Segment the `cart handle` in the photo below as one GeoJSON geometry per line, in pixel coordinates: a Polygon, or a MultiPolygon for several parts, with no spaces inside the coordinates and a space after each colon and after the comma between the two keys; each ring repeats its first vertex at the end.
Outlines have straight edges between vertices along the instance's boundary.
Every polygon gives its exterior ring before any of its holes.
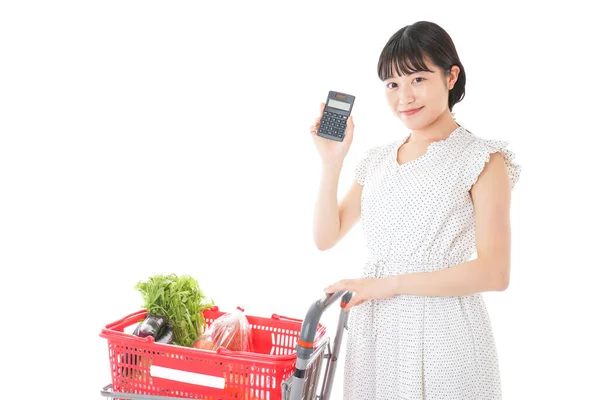
{"type": "MultiPolygon", "coordinates": [[[[341,298],[339,305],[343,309],[353,296],[353,292],[344,290],[333,293],[327,293],[324,298],[318,300],[312,304],[303,321],[298,340],[299,347],[312,351],[312,346],[320,319],[324,311],[341,298]]],[[[308,356],[308,353],[303,356],[308,356]]]]}
{"type": "Polygon", "coordinates": [[[303,321],[302,319],[298,319],[289,317],[283,316],[276,314],[272,314],[272,317],[270,318],[277,320],[290,320],[288,321],[298,322],[302,323],[303,321]]]}
{"type": "Polygon", "coordinates": [[[334,293],[329,293],[311,305],[302,324],[298,339],[296,367],[293,376],[289,400],[300,400],[303,394],[306,377],[306,372],[309,361],[313,353],[313,344],[320,319],[324,311],[337,301],[340,300],[340,316],[334,342],[333,351],[326,370],[324,380],[323,390],[319,399],[328,400],[331,389],[331,384],[334,375],[337,358],[345,324],[348,317],[348,311],[345,311],[345,307],[352,298],[354,293],[350,291],[338,291],[334,293]]]}
{"type": "Polygon", "coordinates": [[[139,310],[139,311],[132,313],[117,321],[107,324],[104,329],[101,330],[100,337],[108,339],[115,336],[146,343],[153,343],[155,338],[151,336],[143,337],[138,337],[130,334],[124,333],[124,328],[143,321],[147,314],[147,310],[139,310]]]}
{"type": "Polygon", "coordinates": [[[106,329],[117,329],[121,330],[126,327],[131,325],[136,322],[139,322],[140,319],[144,319],[147,314],[147,310],[139,310],[124,317],[114,322],[110,323],[106,325],[106,329]]]}

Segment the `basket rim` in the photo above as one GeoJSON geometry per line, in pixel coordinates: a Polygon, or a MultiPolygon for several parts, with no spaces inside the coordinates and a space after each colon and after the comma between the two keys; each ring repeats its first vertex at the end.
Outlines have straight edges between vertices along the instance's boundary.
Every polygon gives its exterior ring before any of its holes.
{"type": "MultiPolygon", "coordinates": [[[[113,343],[118,342],[123,345],[131,344],[135,344],[154,347],[160,351],[168,350],[177,352],[182,355],[197,357],[202,354],[216,355],[225,360],[253,362],[279,362],[290,361],[297,358],[297,351],[293,349],[292,353],[275,355],[260,353],[240,351],[234,351],[224,348],[220,348],[214,351],[170,344],[155,343],[154,338],[150,336],[142,338],[123,332],[123,328],[136,323],[143,319],[147,314],[147,309],[141,309],[107,325],[101,331],[99,336],[113,343]]],[[[267,318],[258,316],[245,315],[253,320],[254,318],[270,321],[275,321],[278,323],[300,325],[297,330],[299,332],[303,321],[278,316],[277,314],[273,314],[271,318],[267,318]]],[[[319,338],[314,344],[314,349],[317,349],[323,341],[327,339],[325,326],[319,323],[315,339],[319,338]]],[[[223,314],[228,313],[220,310],[215,305],[211,309],[203,310],[203,313],[207,311],[223,314]]]]}

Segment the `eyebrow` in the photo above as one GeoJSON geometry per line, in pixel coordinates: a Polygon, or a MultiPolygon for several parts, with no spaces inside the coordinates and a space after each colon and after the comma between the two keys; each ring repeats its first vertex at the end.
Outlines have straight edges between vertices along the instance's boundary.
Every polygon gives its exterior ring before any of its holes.
{"type": "MultiPolygon", "coordinates": [[[[430,74],[433,72],[427,71],[416,71],[408,74],[406,75],[408,76],[415,75],[413,74],[426,73],[430,74]]],[[[392,76],[388,78],[385,81],[392,79],[396,79],[396,77],[392,76]]]]}

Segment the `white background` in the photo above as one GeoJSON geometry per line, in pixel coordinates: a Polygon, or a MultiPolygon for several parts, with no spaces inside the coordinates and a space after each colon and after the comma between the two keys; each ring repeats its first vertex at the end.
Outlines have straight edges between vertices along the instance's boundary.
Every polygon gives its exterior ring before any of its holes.
{"type": "MultiPolygon", "coordinates": [[[[0,235],[3,364],[2,395],[100,398],[100,388],[110,380],[106,341],[98,336],[103,326],[141,308],[141,297],[133,285],[156,273],[191,274],[224,311],[243,304],[248,314],[266,316],[276,313],[301,318],[330,282],[359,275],[368,254],[359,224],[333,249],[320,253],[312,241],[312,218],[322,166],[308,131],[330,89],[356,95],[354,141],[343,168],[338,193],[340,200],[350,186],[357,161],[368,147],[397,140],[406,129],[388,108],[376,70],[379,53],[391,35],[404,26],[423,19],[437,22],[452,36],[467,73],[466,98],[455,107],[457,121],[480,137],[507,140],[523,170],[512,203],[512,272],[509,290],[484,294],[496,337],[505,399],[573,399],[598,397],[598,331],[593,329],[598,315],[598,222],[599,95],[597,43],[600,33],[589,9],[573,1],[554,7],[545,2],[499,2],[483,6],[458,2],[235,2],[104,1],[3,2],[0,8],[0,235]]],[[[341,400],[343,353],[332,397],[341,400]]],[[[336,327],[332,311],[324,320],[331,333],[336,327]]]]}

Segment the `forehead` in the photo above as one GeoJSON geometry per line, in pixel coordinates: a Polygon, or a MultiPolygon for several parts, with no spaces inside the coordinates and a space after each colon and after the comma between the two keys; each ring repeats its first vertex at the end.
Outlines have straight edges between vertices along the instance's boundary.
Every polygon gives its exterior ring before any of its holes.
{"type": "Polygon", "coordinates": [[[413,63],[406,59],[400,60],[393,60],[388,67],[388,71],[391,70],[392,75],[385,80],[398,79],[402,77],[402,76],[406,76],[410,77],[411,75],[420,74],[435,74],[438,70],[437,66],[426,56],[423,56],[423,62],[429,71],[423,70],[420,68],[415,67],[413,63]],[[402,68],[397,64],[402,62],[402,68]],[[401,69],[405,69],[406,74],[403,73],[401,69]]]}

